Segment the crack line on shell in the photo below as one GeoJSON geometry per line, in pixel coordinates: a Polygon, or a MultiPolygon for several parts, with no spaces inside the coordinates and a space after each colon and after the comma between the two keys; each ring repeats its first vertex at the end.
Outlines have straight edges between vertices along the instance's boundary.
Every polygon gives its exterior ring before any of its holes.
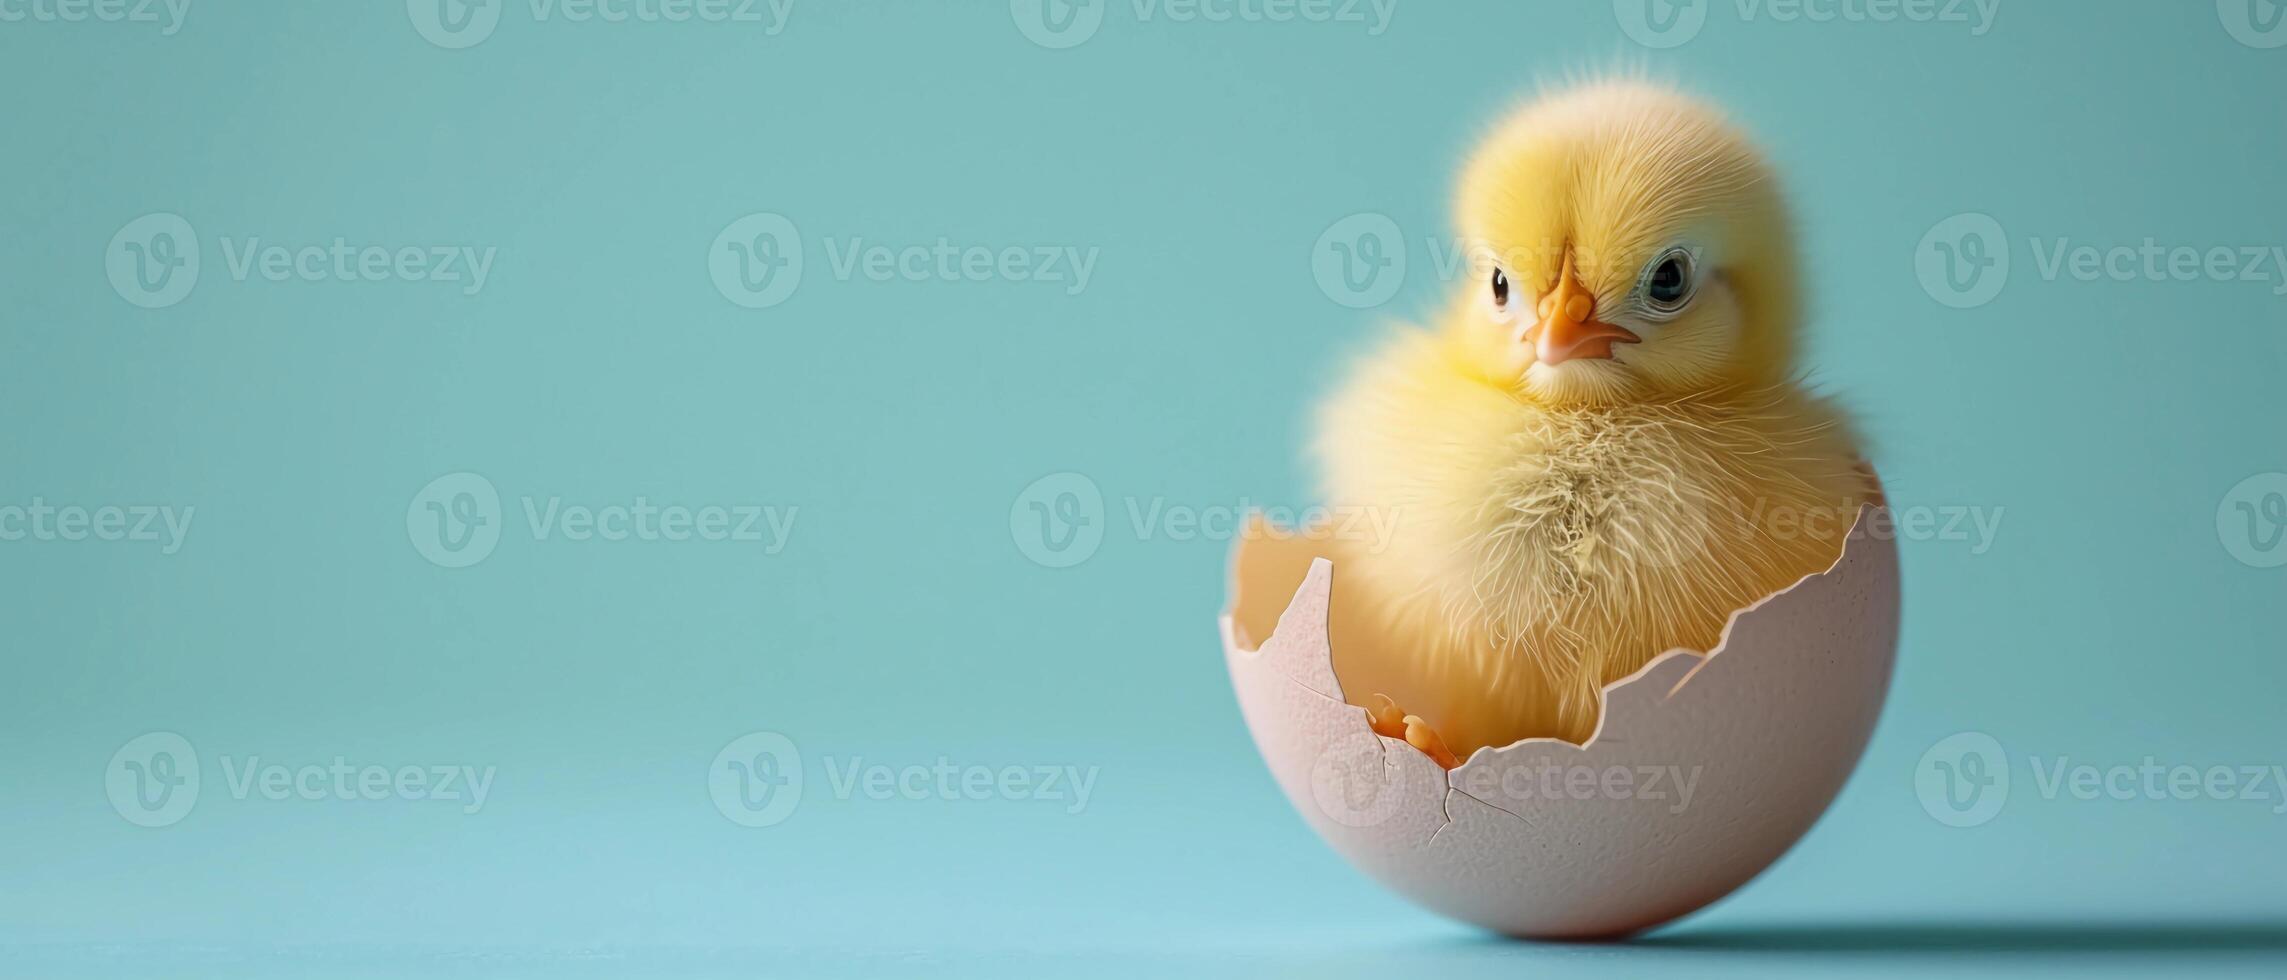
{"type": "MultiPolygon", "coordinates": [[[[1336,705],[1356,710],[1361,723],[1365,720],[1365,709],[1327,696],[1314,688],[1279,671],[1273,670],[1279,678],[1296,687],[1336,705]]],[[[1366,733],[1372,737],[1381,756],[1381,764],[1386,771],[1394,765],[1389,757],[1390,743],[1399,741],[1372,731],[1370,724],[1362,724],[1366,733]]],[[[1449,773],[1445,788],[1446,792],[1439,795],[1441,822],[1438,831],[1434,832],[1430,841],[1433,845],[1438,833],[1453,822],[1446,804],[1450,793],[1458,791],[1450,783],[1449,773]]]]}

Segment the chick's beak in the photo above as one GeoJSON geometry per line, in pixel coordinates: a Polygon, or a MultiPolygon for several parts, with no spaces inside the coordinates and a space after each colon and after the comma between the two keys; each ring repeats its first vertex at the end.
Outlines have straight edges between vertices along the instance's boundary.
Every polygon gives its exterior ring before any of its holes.
{"type": "Polygon", "coordinates": [[[1551,366],[1576,358],[1610,359],[1614,356],[1613,345],[1617,343],[1641,343],[1641,338],[1629,330],[1594,319],[1596,300],[1579,282],[1572,258],[1567,255],[1556,287],[1542,299],[1536,311],[1541,319],[1523,333],[1523,339],[1534,346],[1537,361],[1551,366]]]}

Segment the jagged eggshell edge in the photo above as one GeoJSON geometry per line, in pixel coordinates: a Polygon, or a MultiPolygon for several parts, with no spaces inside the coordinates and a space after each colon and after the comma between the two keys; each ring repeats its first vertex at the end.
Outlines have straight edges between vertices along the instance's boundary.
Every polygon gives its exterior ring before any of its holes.
{"type": "Polygon", "coordinates": [[[1585,746],[1544,738],[1481,751],[1449,773],[1403,742],[1374,734],[1363,709],[1347,703],[1333,669],[1327,618],[1335,592],[1335,565],[1315,553],[1269,636],[1255,647],[1234,621],[1259,561],[1299,563],[1311,544],[1300,536],[1248,534],[1233,554],[1233,608],[1220,619],[1227,664],[1247,726],[1281,788],[1314,829],[1346,858],[1385,884],[1446,915],[1507,934],[1539,938],[1610,937],[1640,931],[1689,913],[1731,892],[1773,863],[1818,820],[1854,769],[1881,710],[1893,668],[1900,604],[1898,557],[1882,507],[1862,507],[1841,554],[1829,568],[1734,614],[1719,645],[1707,654],[1675,649],[1607,688],[1600,728],[1585,746]]]}

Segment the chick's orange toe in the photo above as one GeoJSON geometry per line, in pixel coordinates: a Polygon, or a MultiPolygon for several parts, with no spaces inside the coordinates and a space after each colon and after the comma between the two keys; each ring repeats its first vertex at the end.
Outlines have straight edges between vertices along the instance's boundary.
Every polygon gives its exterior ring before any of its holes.
{"type": "Polygon", "coordinates": [[[1400,739],[1406,738],[1406,714],[1387,695],[1373,695],[1372,702],[1367,709],[1370,725],[1377,735],[1400,739]]]}
{"type": "Polygon", "coordinates": [[[1443,739],[1425,722],[1418,716],[1409,715],[1404,718],[1405,730],[1404,737],[1408,744],[1421,751],[1442,768],[1448,770],[1458,767],[1459,761],[1446,745],[1443,739]]]}

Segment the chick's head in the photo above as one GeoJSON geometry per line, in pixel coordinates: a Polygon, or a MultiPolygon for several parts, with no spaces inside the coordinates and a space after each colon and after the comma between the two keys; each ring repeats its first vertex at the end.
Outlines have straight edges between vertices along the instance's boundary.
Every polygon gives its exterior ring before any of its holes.
{"type": "Polygon", "coordinates": [[[1502,122],[1465,167],[1458,192],[1458,225],[1473,260],[1458,315],[1449,317],[1466,360],[1490,382],[1553,405],[1583,405],[1675,398],[1727,385],[1772,383],[1791,373],[1797,314],[1795,258],[1785,207],[1771,170],[1757,149],[1713,108],[1666,88],[1637,81],[1589,85],[1542,98],[1502,122]]]}

